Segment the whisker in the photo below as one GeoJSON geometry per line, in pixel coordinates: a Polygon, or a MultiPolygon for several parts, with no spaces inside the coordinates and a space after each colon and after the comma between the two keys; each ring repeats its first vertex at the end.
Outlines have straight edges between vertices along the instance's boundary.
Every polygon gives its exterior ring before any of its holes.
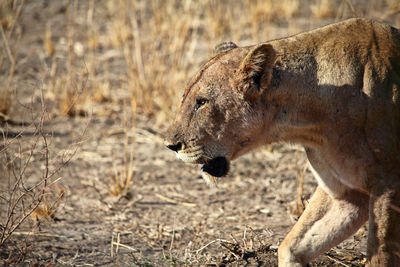
{"type": "Polygon", "coordinates": [[[201,148],[199,149],[190,149],[189,151],[189,149],[182,151],[177,152],[180,154],[188,155],[199,154],[203,153],[202,149],[201,148]]]}
{"type": "Polygon", "coordinates": [[[186,150],[191,151],[201,151],[204,149],[200,146],[196,146],[198,147],[194,147],[186,149],[186,150]]]}
{"type": "Polygon", "coordinates": [[[214,158],[204,154],[203,156],[205,159],[209,159],[210,160],[214,158]]]}
{"type": "Polygon", "coordinates": [[[203,153],[199,152],[201,153],[197,152],[185,153],[179,152],[178,154],[189,157],[194,156],[201,154],[203,153]]]}

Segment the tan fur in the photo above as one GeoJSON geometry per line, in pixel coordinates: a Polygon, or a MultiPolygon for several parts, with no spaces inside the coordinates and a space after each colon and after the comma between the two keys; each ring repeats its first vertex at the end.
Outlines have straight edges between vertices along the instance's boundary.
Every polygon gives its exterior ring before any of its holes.
{"type": "Polygon", "coordinates": [[[187,162],[205,164],[215,157],[224,157],[229,161],[263,144],[283,141],[303,144],[319,186],[303,214],[279,247],[279,266],[302,266],[351,235],[369,218],[368,257],[370,266],[400,266],[400,32],[395,28],[366,19],[352,19],[298,35],[250,47],[225,49],[206,64],[186,88],[181,106],[167,138],[169,148],[173,145],[178,157],[187,162]]]}

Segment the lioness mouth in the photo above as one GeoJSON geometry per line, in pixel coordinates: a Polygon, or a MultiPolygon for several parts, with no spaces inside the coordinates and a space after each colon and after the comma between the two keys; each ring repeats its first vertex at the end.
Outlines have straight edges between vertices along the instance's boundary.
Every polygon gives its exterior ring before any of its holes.
{"type": "Polygon", "coordinates": [[[229,169],[229,163],[225,157],[216,157],[209,161],[204,164],[201,169],[203,171],[214,177],[220,177],[224,176],[228,173],[229,169]]]}

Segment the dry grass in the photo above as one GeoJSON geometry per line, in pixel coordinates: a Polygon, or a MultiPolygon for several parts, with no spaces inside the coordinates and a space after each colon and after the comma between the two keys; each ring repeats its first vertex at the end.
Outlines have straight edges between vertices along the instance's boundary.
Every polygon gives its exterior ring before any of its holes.
{"type": "MultiPolygon", "coordinates": [[[[329,1],[321,0],[309,1],[307,5],[298,0],[267,1],[257,0],[249,0],[241,2],[202,0],[198,1],[168,1],[152,0],[148,1],[106,0],[97,2],[91,1],[68,1],[65,8],[63,24],[56,24],[49,20],[43,28],[43,54],[49,62],[44,80],[47,99],[55,101],[57,105],[56,113],[72,116],[84,115],[93,110],[95,114],[106,115],[116,111],[121,111],[121,107],[117,107],[123,100],[136,101],[138,112],[155,117],[160,123],[172,117],[182,91],[189,78],[210,55],[213,47],[223,41],[231,40],[240,43],[249,44],[263,41],[276,37],[274,27],[282,23],[289,23],[286,34],[293,34],[303,30],[291,21],[299,17],[311,14],[315,19],[342,18],[356,15],[351,1],[329,1]]],[[[397,2],[388,0],[380,7],[393,13],[398,7],[397,2]]],[[[8,25],[10,19],[7,15],[1,23],[8,25]]],[[[9,110],[8,100],[0,101],[9,110]]],[[[18,7],[18,0],[8,1],[18,7]]]]}
{"type": "Polygon", "coordinates": [[[310,9],[315,18],[320,19],[329,18],[333,18],[336,16],[335,7],[335,2],[331,0],[319,0],[310,5],[310,9]]]}
{"type": "Polygon", "coordinates": [[[13,100],[11,97],[11,93],[13,89],[14,83],[13,85],[16,65],[16,56],[18,52],[18,46],[21,35],[21,29],[17,24],[24,2],[25,1],[11,0],[7,0],[0,3],[0,42],[1,46],[0,53],[0,73],[3,73],[2,78],[0,81],[0,122],[7,120],[12,106],[13,100]]]}
{"type": "Polygon", "coordinates": [[[0,91],[0,122],[6,121],[9,119],[8,116],[9,113],[11,108],[11,104],[12,102],[10,98],[10,91],[8,90],[4,90],[4,89],[0,91]]]}
{"type": "MultiPolygon", "coordinates": [[[[155,117],[161,122],[172,117],[182,91],[189,78],[211,53],[213,47],[222,41],[230,40],[246,44],[260,42],[276,37],[274,26],[288,22],[287,35],[303,30],[291,21],[299,17],[312,15],[315,19],[345,18],[362,14],[366,16],[372,15],[378,5],[386,17],[395,16],[399,10],[398,1],[388,0],[382,3],[372,0],[365,5],[371,9],[359,13],[350,1],[337,1],[315,0],[305,3],[298,0],[267,1],[261,0],[249,0],[241,2],[202,0],[198,1],[162,1],[158,0],[142,1],[113,0],[91,1],[68,1],[63,9],[64,20],[55,22],[48,20],[41,33],[43,43],[42,52],[47,63],[43,80],[46,90],[46,98],[57,103],[56,113],[72,116],[87,114],[93,110],[95,114],[104,115],[117,111],[121,111],[120,104],[122,100],[136,101],[138,112],[155,117]],[[105,103],[100,108],[98,103],[105,103]]],[[[0,56],[0,68],[6,71],[7,79],[2,79],[0,102],[0,113],[7,115],[14,101],[10,97],[17,58],[20,35],[18,20],[24,1],[20,0],[7,0],[0,3],[3,47],[0,56]]]]}
{"type": "Polygon", "coordinates": [[[60,52],[67,62],[52,61],[47,79],[48,97],[57,101],[60,113],[72,116],[85,114],[91,102],[103,102],[108,99],[112,103],[119,102],[121,95],[109,94],[111,83],[124,91],[123,95],[135,100],[138,104],[138,112],[157,117],[160,122],[172,116],[181,92],[188,78],[202,62],[202,58],[195,55],[200,52],[205,55],[211,55],[212,48],[222,40],[231,39],[238,41],[245,38],[243,29],[250,25],[254,26],[253,38],[258,40],[262,38],[259,34],[260,29],[267,32],[269,23],[283,14],[286,19],[293,17],[297,12],[299,0],[285,0],[283,5],[279,5],[273,1],[249,1],[238,4],[240,8],[230,8],[231,3],[210,1],[183,2],[179,1],[105,1],[105,5],[95,5],[93,0],[82,7],[87,13],[79,12],[82,8],[79,4],[69,4],[66,13],[66,34],[62,38],[66,44],[56,43],[54,33],[55,25],[47,24],[44,34],[43,49],[47,57],[54,58],[60,52]],[[71,81],[80,81],[75,76],[84,73],[87,67],[86,88],[88,92],[79,96],[79,100],[70,93],[77,91],[71,81]],[[109,60],[123,60],[122,69],[113,69],[109,64],[109,60]],[[104,28],[100,29],[102,16],[110,18],[104,28]],[[240,16],[240,9],[245,9],[249,16],[240,16]],[[115,72],[120,73],[120,77],[115,77],[115,72]],[[77,28],[88,29],[83,32],[77,28]],[[59,72],[63,68],[66,72],[59,72]],[[108,53],[99,52],[104,50],[108,53]]]}
{"type": "Polygon", "coordinates": [[[123,196],[128,194],[133,181],[134,171],[133,173],[134,151],[134,135],[136,123],[135,124],[136,105],[135,101],[131,103],[133,117],[131,118],[131,122],[128,120],[126,103],[124,101],[124,115],[123,119],[124,127],[124,138],[122,158],[122,162],[119,166],[114,152],[113,155],[113,173],[111,176],[111,183],[108,189],[112,196],[123,196]]]}
{"type": "Polygon", "coordinates": [[[30,215],[32,219],[36,222],[37,225],[39,225],[41,221],[45,220],[46,221],[53,221],[55,218],[58,209],[62,201],[64,194],[64,189],[56,184],[56,185],[48,189],[49,192],[45,194],[41,202],[33,211],[30,215]]]}

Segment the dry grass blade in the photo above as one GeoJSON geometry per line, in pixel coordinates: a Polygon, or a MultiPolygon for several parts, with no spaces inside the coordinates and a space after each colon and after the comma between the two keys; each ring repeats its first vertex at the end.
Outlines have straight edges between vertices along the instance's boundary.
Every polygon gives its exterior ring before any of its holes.
{"type": "Polygon", "coordinates": [[[170,203],[176,204],[189,207],[195,207],[198,205],[194,203],[184,202],[179,201],[169,198],[157,193],[155,193],[155,196],[159,198],[160,199],[161,199],[170,203]]]}
{"type": "Polygon", "coordinates": [[[208,247],[213,244],[217,242],[232,243],[228,241],[223,239],[216,239],[214,240],[213,240],[209,242],[205,245],[198,249],[194,251],[193,252],[197,254],[201,252],[208,247]]]}
{"type": "Polygon", "coordinates": [[[7,38],[4,31],[3,27],[0,27],[0,32],[4,43],[5,49],[5,50],[7,53],[7,55],[10,61],[12,66],[15,66],[15,61],[13,56],[12,55],[7,38]]]}
{"type": "Polygon", "coordinates": [[[132,112],[133,116],[132,121],[133,123],[131,127],[129,125],[127,115],[127,110],[126,103],[124,103],[124,119],[125,129],[124,133],[125,135],[123,147],[123,152],[122,167],[118,167],[116,157],[114,154],[113,159],[113,174],[111,177],[112,182],[110,188],[108,189],[111,195],[116,196],[121,196],[127,194],[132,183],[133,176],[134,174],[133,170],[134,152],[134,134],[136,126],[136,103],[132,101],[132,112]]]}
{"type": "MultiPolygon", "coordinates": [[[[9,120],[8,116],[12,105],[11,93],[15,72],[16,63],[15,58],[18,51],[18,46],[21,35],[20,33],[15,34],[14,31],[16,23],[19,18],[21,10],[24,4],[24,0],[20,3],[15,2],[14,8],[11,8],[11,10],[5,10],[13,15],[9,16],[9,21],[5,22],[0,18],[0,30],[2,42],[4,47],[1,51],[0,58],[0,73],[5,67],[5,73],[7,73],[7,79],[0,79],[0,122],[9,120]],[[4,66],[4,52],[9,60],[9,66],[4,66]]],[[[1,3],[0,8],[4,8],[1,3]]]]}
{"type": "Polygon", "coordinates": [[[335,259],[335,258],[328,255],[326,255],[327,257],[338,264],[346,267],[350,267],[350,265],[346,264],[343,262],[337,259],[335,259]]]}
{"type": "Polygon", "coordinates": [[[230,245],[225,244],[224,242],[221,242],[220,245],[229,251],[237,260],[241,259],[243,255],[242,251],[240,251],[240,246],[237,244],[235,244],[234,243],[232,247],[228,246],[233,244],[230,243],[228,244],[230,245]]]}
{"type": "Polygon", "coordinates": [[[137,252],[140,251],[130,246],[117,242],[113,242],[113,245],[117,245],[115,246],[125,248],[131,251],[137,252]]]}

